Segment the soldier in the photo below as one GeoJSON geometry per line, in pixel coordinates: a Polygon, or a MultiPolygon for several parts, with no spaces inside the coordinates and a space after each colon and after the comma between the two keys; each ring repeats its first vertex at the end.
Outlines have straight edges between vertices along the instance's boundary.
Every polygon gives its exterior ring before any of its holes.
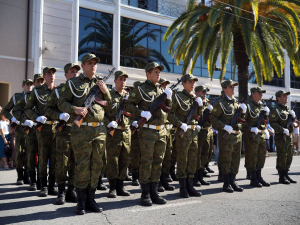
{"type": "Polygon", "coordinates": [[[245,115],[245,123],[243,126],[244,137],[245,155],[245,163],[247,171],[249,171],[251,175],[251,180],[250,185],[254,187],[270,186],[270,184],[264,181],[261,175],[261,171],[264,166],[266,155],[266,136],[264,131],[267,127],[263,124],[258,127],[257,123],[259,116],[262,111],[268,115],[270,111],[268,107],[263,105],[263,103],[261,102],[263,95],[261,94],[266,92],[266,90],[262,90],[261,87],[255,87],[250,89],[251,93],[247,107],[247,111],[245,115]],[[255,134],[255,138],[253,140],[253,133],[255,134]]]}
{"type": "Polygon", "coordinates": [[[107,141],[106,145],[107,153],[107,168],[106,173],[109,181],[110,187],[108,198],[116,198],[116,196],[130,196],[130,193],[124,189],[123,183],[126,177],[127,168],[128,168],[130,160],[129,154],[130,154],[131,137],[130,124],[130,118],[123,113],[119,121],[116,121],[115,115],[117,114],[120,107],[124,107],[125,102],[128,98],[128,94],[125,90],[126,80],[129,77],[125,71],[116,71],[114,80],[115,86],[110,92],[111,97],[113,106],[107,114],[107,116],[110,122],[107,126],[109,131],[115,129],[112,137],[110,133],[107,136],[107,141]]]}
{"type": "Polygon", "coordinates": [[[38,142],[39,168],[39,174],[38,174],[41,184],[40,197],[45,197],[49,194],[54,196],[58,194],[57,188],[55,186],[55,152],[56,148],[54,128],[54,121],[48,120],[45,114],[45,108],[48,98],[52,92],[54,88],[55,75],[56,69],[52,67],[45,67],[43,70],[43,78],[45,79],[45,83],[43,85],[35,87],[29,96],[27,102],[25,106],[24,111],[26,115],[31,121],[29,127],[34,126],[32,121],[36,121],[40,126],[40,131],[37,131],[36,134],[38,142]],[[49,190],[47,187],[47,169],[48,159],[49,161],[49,190]]]}
{"type": "Polygon", "coordinates": [[[298,183],[291,179],[288,174],[292,162],[293,154],[293,149],[292,136],[294,128],[291,126],[286,128],[285,126],[289,117],[289,113],[292,116],[293,120],[296,120],[296,116],[294,111],[289,109],[286,105],[287,103],[287,96],[290,95],[290,92],[286,92],[282,90],[276,92],[275,97],[276,95],[277,102],[275,106],[271,111],[270,116],[270,123],[271,127],[275,130],[275,142],[277,153],[277,159],[276,168],[279,174],[279,183],[285,184],[298,183]],[[284,138],[285,135],[285,140],[284,138]]]}
{"type": "Polygon", "coordinates": [[[132,114],[134,119],[138,116],[145,118],[147,122],[143,127],[139,127],[139,140],[141,153],[139,173],[139,180],[141,184],[142,191],[141,200],[142,205],[151,206],[153,202],[159,204],[165,204],[166,200],[160,196],[157,191],[157,184],[160,178],[162,166],[162,163],[166,148],[166,132],[165,125],[167,118],[167,113],[160,109],[153,116],[149,110],[151,105],[164,91],[167,95],[166,104],[167,106],[171,106],[172,91],[168,88],[163,91],[158,82],[160,78],[160,72],[163,71],[164,67],[154,62],[146,65],[145,69],[147,80],[143,83],[137,86],[131,93],[125,106],[125,110],[132,114]],[[149,194],[149,187],[150,189],[150,197],[149,194]]]}
{"type": "Polygon", "coordinates": [[[224,91],[225,97],[218,100],[213,109],[209,117],[211,122],[214,129],[218,130],[219,150],[219,161],[221,172],[222,172],[224,185],[223,186],[223,191],[231,193],[237,191],[242,192],[243,188],[240,187],[236,184],[235,179],[239,169],[241,149],[242,145],[242,134],[240,130],[242,129],[242,124],[238,123],[235,127],[229,125],[237,110],[237,109],[241,108],[243,114],[246,113],[247,106],[243,103],[240,105],[234,96],[234,87],[238,85],[238,83],[236,83],[231,80],[226,80],[221,83],[222,90],[224,91]],[[222,138],[225,132],[229,133],[228,139],[222,138]]]}
{"type": "MultiPolygon", "coordinates": [[[[77,197],[74,188],[74,172],[75,168],[74,155],[70,141],[71,129],[71,123],[69,120],[70,116],[68,113],[62,112],[58,109],[57,104],[58,100],[61,96],[62,90],[66,85],[66,83],[62,83],[54,89],[47,101],[46,106],[45,112],[47,116],[53,120],[58,121],[58,120],[63,121],[66,123],[62,130],[56,132],[56,155],[55,176],[56,182],[58,185],[58,195],[56,200],[56,204],[59,205],[65,204],[65,201],[77,203],[77,197]],[[68,189],[65,194],[65,184],[68,180],[68,189]]],[[[79,66],[73,63],[69,63],[64,66],[65,76],[67,81],[72,78],[76,77],[80,68],[79,66]]]]}
{"type": "Polygon", "coordinates": [[[15,93],[11,98],[7,105],[4,107],[3,111],[3,115],[9,120],[21,126],[17,126],[15,133],[16,138],[15,142],[16,158],[15,157],[17,175],[18,175],[17,181],[17,185],[29,184],[28,174],[26,169],[27,165],[23,163],[22,156],[24,154],[23,151],[26,151],[25,140],[25,135],[22,131],[24,124],[20,124],[20,120],[19,122],[10,112],[13,108],[20,100],[24,98],[26,92],[31,91],[32,89],[33,82],[31,79],[27,79],[23,81],[22,85],[23,91],[22,93],[15,93]],[[22,169],[24,165],[25,169],[22,169]]]}
{"type": "MultiPolygon", "coordinates": [[[[40,183],[36,177],[36,169],[35,171],[36,163],[36,155],[38,152],[38,144],[36,136],[36,131],[32,128],[31,127],[27,135],[25,135],[26,149],[27,162],[26,163],[27,168],[27,172],[30,178],[30,186],[28,190],[29,191],[35,191],[40,188],[40,183]]],[[[20,129],[25,129],[24,126],[30,126],[32,127],[33,123],[24,113],[24,109],[31,91],[27,91],[29,92],[26,92],[24,98],[18,101],[17,105],[13,108],[12,112],[15,118],[22,124],[24,124],[22,128],[20,129]]],[[[43,75],[41,74],[35,74],[34,77],[34,86],[36,87],[42,85],[43,85],[44,81],[43,75]]]]}
{"type": "Polygon", "coordinates": [[[106,146],[106,135],[107,131],[104,125],[104,114],[111,106],[111,96],[106,86],[101,77],[96,76],[97,64],[101,60],[93,54],[87,54],[82,57],[81,64],[83,72],[77,77],[72,78],[67,82],[66,86],[62,88],[62,94],[58,101],[58,106],[60,110],[71,115],[69,121],[73,121],[78,115],[84,117],[80,127],[73,125],[71,131],[71,145],[73,149],[75,160],[75,175],[74,184],[77,194],[77,202],[76,213],[80,215],[85,214],[85,208],[89,209],[94,212],[101,212],[104,210],[99,207],[95,201],[95,192],[98,184],[99,178],[103,164],[102,159],[106,146]],[[97,96],[100,98],[102,106],[96,103],[92,105],[93,113],[88,112],[87,108],[83,107],[86,99],[91,90],[96,84],[100,90],[97,96]]]}
{"type": "MultiPolygon", "coordinates": [[[[171,111],[168,117],[168,119],[177,129],[175,136],[176,146],[178,150],[177,155],[177,172],[176,176],[179,181],[180,187],[180,196],[184,198],[188,198],[190,196],[201,196],[201,194],[194,189],[193,184],[193,180],[197,165],[198,133],[200,127],[195,125],[199,122],[193,118],[192,121],[187,124],[186,119],[190,112],[193,108],[196,100],[197,108],[202,106],[203,103],[201,98],[195,96],[194,91],[193,93],[195,82],[199,80],[191,74],[187,74],[183,76],[182,83],[184,90],[181,92],[175,93],[173,99],[173,103],[171,111]],[[183,137],[178,136],[181,129],[184,131],[183,137]]],[[[195,114],[198,115],[198,109],[195,114]]]]}
{"type": "MultiPolygon", "coordinates": [[[[204,125],[201,129],[198,135],[198,139],[197,170],[194,179],[194,185],[196,186],[200,186],[199,181],[198,183],[199,180],[202,185],[210,185],[210,182],[208,182],[203,179],[204,175],[205,175],[204,170],[207,165],[208,162],[209,164],[212,145],[213,133],[211,126],[211,122],[205,121],[204,125]]],[[[211,91],[204,86],[205,85],[200,85],[195,88],[195,92],[197,97],[203,96],[202,97],[203,105],[201,110],[201,112],[202,110],[201,117],[203,112],[208,106],[210,110],[212,110],[213,107],[209,104],[209,100],[206,98],[207,94],[207,91],[211,91]]]]}

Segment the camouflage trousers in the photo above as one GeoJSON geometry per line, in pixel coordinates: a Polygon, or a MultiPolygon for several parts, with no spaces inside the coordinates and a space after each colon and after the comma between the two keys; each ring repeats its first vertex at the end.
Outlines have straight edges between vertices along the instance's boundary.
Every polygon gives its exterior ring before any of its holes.
{"type": "Polygon", "coordinates": [[[176,137],[175,139],[176,133],[175,128],[172,128],[175,130],[172,130],[172,136],[173,134],[172,140],[173,138],[172,146],[171,161],[171,166],[175,166],[177,161],[177,154],[176,141],[176,137]]]}
{"type": "Polygon", "coordinates": [[[107,157],[107,168],[106,172],[108,180],[109,179],[116,179],[125,180],[127,169],[129,165],[130,159],[129,154],[130,156],[131,138],[131,131],[130,129],[122,130],[116,129],[113,138],[111,135],[107,135],[106,145],[107,157]]]}
{"type": "Polygon", "coordinates": [[[74,185],[74,184],[75,162],[73,150],[71,144],[71,127],[69,127],[65,126],[60,132],[56,132],[56,162],[55,173],[55,177],[57,184],[64,184],[67,180],[69,185],[74,185]],[[67,177],[67,173],[68,175],[68,180],[67,177]]]}
{"type": "Polygon", "coordinates": [[[223,175],[232,174],[237,174],[239,170],[240,158],[241,154],[242,142],[242,136],[241,131],[238,135],[232,134],[231,133],[226,141],[223,137],[225,131],[221,130],[223,131],[219,132],[218,138],[219,142],[219,156],[218,163],[221,169],[223,175]]]}
{"type": "Polygon", "coordinates": [[[261,133],[258,133],[255,138],[256,139],[252,139],[252,133],[249,134],[248,132],[244,134],[245,157],[245,166],[248,171],[251,172],[255,171],[260,170],[264,167],[266,156],[266,142],[265,135],[261,133]]]}
{"type": "Polygon", "coordinates": [[[210,162],[212,154],[213,134],[213,133],[212,129],[207,130],[205,129],[201,129],[198,135],[198,144],[197,163],[197,170],[204,169],[206,163],[209,162],[210,162]]]}
{"type": "Polygon", "coordinates": [[[166,149],[166,138],[167,132],[165,128],[158,130],[151,129],[147,128],[139,128],[139,139],[141,155],[140,162],[139,175],[139,179],[140,183],[145,184],[147,183],[158,182],[160,179],[162,164],[166,149]]]}
{"type": "Polygon", "coordinates": [[[36,164],[36,154],[38,154],[38,144],[36,131],[32,128],[28,131],[30,132],[26,135],[25,136],[26,140],[27,154],[27,171],[30,172],[34,172],[37,165],[36,164]]]}
{"type": "Polygon", "coordinates": [[[176,147],[178,151],[177,152],[177,171],[176,175],[177,179],[190,178],[194,178],[194,175],[196,171],[197,163],[198,141],[198,132],[195,128],[195,130],[189,129],[185,132],[183,137],[182,138],[178,136],[180,129],[178,129],[175,135],[176,147]]]}
{"type": "Polygon", "coordinates": [[[278,171],[289,170],[292,162],[293,156],[293,146],[292,137],[290,136],[286,136],[286,141],[283,140],[283,135],[278,133],[276,133],[275,138],[275,142],[277,154],[277,157],[276,168],[278,171]]]}
{"type": "Polygon", "coordinates": [[[100,176],[104,177],[103,176],[105,175],[107,167],[107,151],[105,148],[102,159],[103,164],[100,176]]]}
{"type": "Polygon", "coordinates": [[[169,174],[172,160],[172,150],[173,146],[174,134],[172,134],[170,129],[167,129],[167,133],[166,142],[167,142],[165,155],[163,160],[162,167],[162,172],[168,174],[169,174]]]}
{"type": "Polygon", "coordinates": [[[16,167],[17,169],[22,168],[24,167],[22,166],[26,166],[26,161],[23,160],[24,154],[27,154],[26,150],[26,146],[25,135],[22,130],[24,129],[24,126],[17,126],[16,130],[15,131],[15,137],[16,137],[15,141],[15,145],[16,157],[15,156],[16,167]],[[25,152],[25,153],[23,152],[24,150],[25,152]]]}
{"type": "Polygon", "coordinates": [[[56,151],[55,130],[54,125],[44,124],[42,127],[40,132],[36,130],[36,135],[38,143],[39,168],[39,177],[47,177],[47,169],[48,159],[49,161],[49,176],[55,176],[55,169],[56,151]]]}
{"type": "Polygon", "coordinates": [[[141,154],[139,140],[138,131],[137,131],[132,135],[131,142],[130,159],[130,164],[131,172],[139,172],[140,160],[141,154]]]}
{"type": "Polygon", "coordinates": [[[92,190],[97,187],[103,164],[102,158],[105,151],[106,145],[106,135],[107,131],[105,126],[102,125],[97,127],[83,126],[79,128],[75,126],[72,127],[71,134],[71,145],[73,149],[75,161],[75,175],[74,184],[75,188],[85,189],[89,186],[92,190]]]}

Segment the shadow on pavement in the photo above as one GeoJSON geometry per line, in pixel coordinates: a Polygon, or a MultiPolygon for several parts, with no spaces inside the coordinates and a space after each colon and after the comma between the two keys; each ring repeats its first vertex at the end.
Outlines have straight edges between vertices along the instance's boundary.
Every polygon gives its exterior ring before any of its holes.
{"type": "MultiPolygon", "coordinates": [[[[49,204],[54,204],[55,202],[55,198],[37,198],[37,200],[24,201],[12,202],[6,203],[2,203],[0,206],[0,211],[9,210],[20,209],[33,207],[42,206],[49,204]]],[[[2,224],[2,220],[0,220],[1,222],[2,224]]],[[[24,194],[23,192],[22,194],[24,194]]]]}
{"type": "MultiPolygon", "coordinates": [[[[15,186],[11,188],[0,188],[0,194],[3,193],[12,192],[17,191],[15,192],[20,191],[24,191],[28,190],[29,186],[28,185],[25,185],[21,186],[15,186]]],[[[7,184],[7,186],[13,185],[15,184],[7,184]]]]}

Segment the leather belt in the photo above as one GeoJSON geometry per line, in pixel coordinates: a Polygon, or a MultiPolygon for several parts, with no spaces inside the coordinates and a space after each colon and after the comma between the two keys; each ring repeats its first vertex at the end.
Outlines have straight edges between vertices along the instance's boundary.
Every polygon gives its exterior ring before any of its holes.
{"type": "Polygon", "coordinates": [[[126,126],[118,126],[114,129],[125,130],[126,130],[130,127],[128,126],[124,127],[126,126]]]}
{"type": "Polygon", "coordinates": [[[173,128],[173,124],[165,124],[165,127],[168,129],[172,129],[173,128]]]}
{"type": "Polygon", "coordinates": [[[157,125],[159,126],[154,125],[144,124],[143,127],[156,130],[160,130],[164,128],[166,126],[164,125],[157,125]]]}
{"type": "Polygon", "coordinates": [[[93,127],[96,127],[104,125],[104,124],[102,121],[101,123],[97,122],[82,122],[82,124],[81,125],[93,127]]]}
{"type": "Polygon", "coordinates": [[[197,125],[187,125],[187,128],[190,129],[194,130],[196,126],[197,125]]]}
{"type": "Polygon", "coordinates": [[[58,121],[46,121],[45,124],[53,125],[54,124],[58,123],[58,121]]]}
{"type": "Polygon", "coordinates": [[[232,130],[231,134],[239,134],[241,132],[239,131],[232,130]]]}
{"type": "Polygon", "coordinates": [[[67,124],[64,125],[70,127],[73,125],[71,123],[67,123],[67,124]]]}

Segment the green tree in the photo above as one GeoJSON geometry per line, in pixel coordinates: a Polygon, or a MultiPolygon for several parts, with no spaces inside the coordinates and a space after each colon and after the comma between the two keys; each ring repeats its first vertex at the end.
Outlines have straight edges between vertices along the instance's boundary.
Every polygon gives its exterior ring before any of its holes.
{"type": "Polygon", "coordinates": [[[300,22],[296,10],[300,5],[300,0],[266,0],[262,1],[256,0],[211,0],[207,6],[203,5],[196,0],[189,0],[187,3],[187,9],[173,23],[168,29],[164,37],[165,42],[173,32],[174,34],[168,51],[175,57],[177,64],[180,60],[184,60],[183,73],[185,73],[192,59],[191,73],[192,72],[198,57],[203,54],[204,63],[208,65],[209,76],[212,78],[214,73],[218,56],[220,55],[221,66],[220,81],[222,81],[226,70],[226,66],[231,51],[235,52],[233,55],[238,71],[239,93],[240,100],[248,97],[248,88],[249,72],[248,67],[251,59],[258,85],[262,86],[264,80],[272,80],[275,70],[279,77],[282,77],[285,63],[284,58],[284,49],[285,49],[294,67],[296,76],[300,75],[300,65],[298,32],[300,27],[300,22]],[[173,47],[178,43],[177,48],[173,47]]]}

